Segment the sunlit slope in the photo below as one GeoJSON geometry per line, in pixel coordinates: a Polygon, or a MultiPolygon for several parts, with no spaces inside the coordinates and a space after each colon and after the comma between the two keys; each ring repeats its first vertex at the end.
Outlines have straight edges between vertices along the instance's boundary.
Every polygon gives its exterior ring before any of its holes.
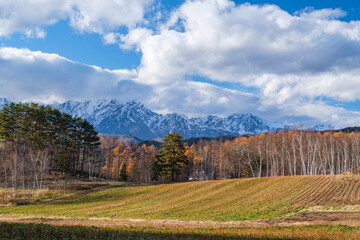
{"type": "Polygon", "coordinates": [[[96,192],[73,199],[33,205],[5,207],[0,207],[0,214],[17,214],[43,216],[61,216],[77,218],[150,219],[232,221],[262,219],[270,219],[284,216],[307,207],[318,206],[335,206],[360,205],[360,177],[354,176],[298,176],[294,177],[285,177],[250,179],[211,181],[195,182],[159,185],[118,187],[96,192]]]}

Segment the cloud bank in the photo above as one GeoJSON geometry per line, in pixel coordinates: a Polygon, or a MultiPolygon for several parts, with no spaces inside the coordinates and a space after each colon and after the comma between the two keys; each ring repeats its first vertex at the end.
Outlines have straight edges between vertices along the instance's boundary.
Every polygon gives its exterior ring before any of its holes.
{"type": "Polygon", "coordinates": [[[46,34],[45,27],[56,23],[61,20],[69,20],[72,27],[80,32],[88,32],[101,34],[105,36],[123,26],[130,27],[142,22],[146,9],[152,2],[152,0],[104,0],[100,1],[96,0],[22,0],[12,1],[2,0],[0,3],[0,37],[8,36],[16,32],[24,34],[29,37],[43,38],[46,34]]]}
{"type": "Polygon", "coordinates": [[[0,94],[16,100],[61,101],[69,99],[116,98],[124,101],[136,98],[158,112],[180,112],[191,116],[209,114],[228,115],[235,112],[251,112],[272,120],[284,120],[291,124],[300,122],[305,125],[311,125],[315,123],[334,124],[339,127],[359,124],[360,113],[325,103],[322,98],[332,99],[340,103],[360,100],[360,21],[345,22],[340,19],[347,14],[340,9],[304,9],[291,14],[274,5],[237,4],[229,0],[189,0],[171,12],[167,20],[155,27],[147,27],[145,16],[150,6],[157,1],[130,1],[123,0],[113,1],[81,1],[71,0],[58,2],[39,0],[32,0],[21,3],[0,2],[0,20],[5,23],[0,28],[0,36],[9,36],[16,31],[31,37],[45,37],[45,27],[63,19],[68,19],[70,25],[81,33],[86,32],[96,33],[102,36],[105,44],[119,44],[120,48],[142,52],[141,64],[137,69],[109,70],[74,62],[58,55],[30,51],[26,49],[0,48],[0,94]],[[37,15],[28,10],[41,3],[44,7],[37,15]],[[236,90],[222,87],[227,84],[239,84],[244,87],[236,90]],[[126,34],[117,31],[122,25],[128,29],[126,34]],[[207,82],[198,82],[194,76],[200,77],[207,82]],[[248,91],[249,87],[257,91],[248,91]]]}
{"type": "Polygon", "coordinates": [[[70,99],[85,100],[98,97],[117,98],[124,96],[124,100],[132,96],[135,98],[145,97],[147,92],[151,95],[151,87],[138,84],[131,80],[137,75],[136,70],[116,70],[112,71],[71,61],[56,54],[43,53],[39,51],[34,52],[27,49],[7,48],[0,48],[0,95],[9,97],[12,101],[38,101],[46,103],[51,103],[56,101],[61,102],[70,99]]]}
{"type": "Polygon", "coordinates": [[[200,0],[198,1],[188,1],[172,13],[168,21],[156,32],[141,28],[133,29],[127,35],[122,37],[121,47],[139,49],[143,54],[138,80],[145,84],[167,84],[171,82],[182,81],[186,75],[198,75],[216,82],[234,82],[259,89],[259,105],[252,111],[265,111],[264,115],[272,115],[265,109],[277,109],[278,118],[286,119],[290,116],[301,118],[307,116],[325,123],[340,123],[355,124],[359,119],[359,113],[327,105],[317,99],[321,96],[339,101],[355,101],[360,99],[360,80],[359,76],[360,48],[360,21],[345,22],[338,19],[347,14],[340,9],[325,9],[319,10],[305,9],[292,15],[275,5],[255,5],[245,4],[239,5],[227,0],[200,0]]]}

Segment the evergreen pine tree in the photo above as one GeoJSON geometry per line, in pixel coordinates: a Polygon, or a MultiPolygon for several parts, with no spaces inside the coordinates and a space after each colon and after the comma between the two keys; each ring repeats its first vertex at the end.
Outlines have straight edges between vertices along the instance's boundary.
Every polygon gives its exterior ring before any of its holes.
{"type": "Polygon", "coordinates": [[[126,163],[125,161],[123,162],[122,163],[120,167],[119,180],[120,181],[125,181],[123,182],[127,181],[127,174],[126,167],[126,163]]]}
{"type": "Polygon", "coordinates": [[[161,146],[161,148],[158,155],[156,156],[157,160],[154,164],[154,173],[155,177],[160,176],[171,177],[171,181],[176,181],[181,170],[183,166],[183,164],[187,164],[188,162],[187,158],[185,154],[185,148],[183,144],[183,139],[179,133],[173,132],[175,133],[167,134],[164,139],[164,143],[161,146]]]}

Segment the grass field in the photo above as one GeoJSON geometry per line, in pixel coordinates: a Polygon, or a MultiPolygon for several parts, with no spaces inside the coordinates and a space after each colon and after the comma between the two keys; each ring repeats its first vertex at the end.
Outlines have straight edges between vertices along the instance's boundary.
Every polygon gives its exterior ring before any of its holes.
{"type": "MultiPolygon", "coordinates": [[[[180,183],[156,185],[145,185],[125,183],[103,183],[99,184],[87,183],[83,185],[77,182],[77,188],[63,192],[56,192],[36,201],[22,205],[4,205],[0,207],[0,221],[31,223],[49,223],[53,225],[64,225],[83,234],[96,234],[88,226],[102,226],[113,227],[109,229],[97,229],[96,232],[114,234],[120,238],[130,238],[123,234],[128,234],[141,237],[134,238],[150,239],[152,235],[164,239],[171,238],[176,239],[181,235],[186,239],[197,239],[201,236],[210,237],[221,240],[220,236],[226,236],[230,239],[239,236],[250,239],[273,239],[277,238],[298,239],[305,238],[322,239],[331,237],[331,239],[360,239],[360,231],[358,227],[340,226],[335,224],[360,226],[360,177],[353,175],[342,175],[340,176],[302,176],[250,179],[242,179],[180,183]],[[332,224],[337,226],[320,225],[308,226],[291,226],[294,224],[332,224]],[[75,228],[78,224],[86,226],[75,228]]],[[[46,231],[57,231],[60,226],[36,225],[18,225],[13,223],[5,226],[10,228],[41,229],[46,227],[46,231]]]]}
{"type": "Polygon", "coordinates": [[[129,227],[106,228],[102,227],[74,226],[55,226],[43,224],[0,223],[0,239],[110,239],[188,239],[205,239],[209,240],[222,239],[251,239],[255,240],[266,239],[352,239],[360,239],[360,227],[338,226],[325,226],[321,225],[309,226],[274,227],[258,228],[179,228],[175,228],[129,227]]]}
{"type": "Polygon", "coordinates": [[[356,208],[360,205],[360,177],[354,176],[298,176],[294,177],[285,177],[250,179],[194,182],[145,186],[131,186],[121,185],[98,191],[81,193],[62,199],[19,206],[4,206],[0,208],[0,214],[13,214],[47,217],[90,218],[129,219],[160,219],[208,221],[238,221],[280,218],[303,209],[316,206],[324,206],[324,208],[338,208],[349,206],[356,208]]]}

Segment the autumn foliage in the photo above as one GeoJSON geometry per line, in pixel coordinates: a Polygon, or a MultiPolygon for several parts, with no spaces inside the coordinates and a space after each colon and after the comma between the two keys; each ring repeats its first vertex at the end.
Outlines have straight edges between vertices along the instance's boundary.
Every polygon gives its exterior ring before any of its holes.
{"type": "Polygon", "coordinates": [[[154,146],[138,145],[134,145],[130,146],[117,141],[115,137],[109,135],[106,139],[102,138],[100,141],[101,143],[100,147],[102,151],[102,156],[104,160],[104,165],[102,169],[102,176],[107,179],[116,180],[120,180],[121,171],[121,166],[124,162],[126,165],[127,181],[140,182],[151,182],[153,176],[152,167],[155,160],[156,150],[154,146]]]}
{"type": "MultiPolygon", "coordinates": [[[[185,154],[188,160],[188,164],[184,165],[180,173],[180,180],[208,180],[253,177],[263,177],[305,175],[334,175],[348,172],[357,173],[360,169],[360,133],[326,132],[322,133],[318,132],[290,130],[268,133],[252,136],[240,136],[233,140],[201,140],[189,146],[185,144],[185,154]]],[[[124,160],[127,165],[127,169],[130,181],[145,182],[150,182],[153,176],[153,165],[157,151],[154,146],[137,145],[129,146],[109,140],[102,139],[102,148],[106,155],[106,163],[103,169],[103,175],[110,179],[118,179],[120,165],[124,160]]]]}
{"type": "Polygon", "coordinates": [[[280,176],[303,175],[330,175],[339,174],[347,172],[359,172],[360,162],[359,146],[360,144],[360,133],[327,132],[323,133],[317,132],[291,131],[280,131],[277,133],[263,133],[259,135],[247,137],[239,137],[232,141],[201,141],[191,146],[188,152],[188,157],[191,161],[190,177],[195,180],[205,180],[222,179],[246,177],[265,177],[280,176]]]}

